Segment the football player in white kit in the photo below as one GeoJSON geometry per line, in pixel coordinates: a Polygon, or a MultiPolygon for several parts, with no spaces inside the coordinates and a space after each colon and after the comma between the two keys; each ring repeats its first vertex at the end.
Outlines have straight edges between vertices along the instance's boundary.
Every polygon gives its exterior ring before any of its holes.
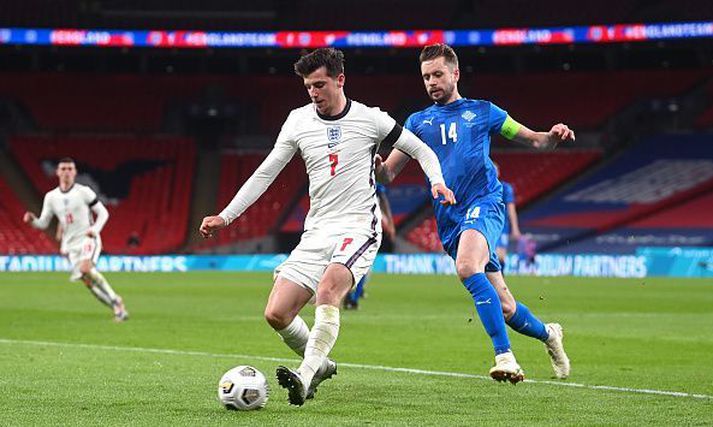
{"type": "Polygon", "coordinates": [[[290,404],[300,405],[313,396],[318,384],[336,373],[336,364],[327,357],[337,339],[340,325],[340,304],[350,288],[368,272],[375,258],[382,236],[381,223],[375,188],[374,157],[381,143],[388,144],[416,159],[430,180],[433,198],[441,197],[444,204],[455,203],[452,192],[445,187],[439,163],[434,152],[410,132],[402,128],[387,114],[376,108],[370,108],[345,96],[343,87],[345,82],[343,52],[330,48],[321,48],[301,57],[295,64],[295,73],[301,77],[312,102],[291,112],[283,125],[272,151],[219,215],[205,217],[199,230],[204,237],[209,237],[216,231],[227,226],[256,201],[295,154],[299,152],[305,163],[309,179],[310,206],[300,243],[275,271],[275,281],[265,309],[265,318],[293,351],[303,358],[301,365],[295,370],[280,366],[277,370],[278,383],[288,390],[290,404]],[[298,313],[314,297],[316,305],[314,325],[311,331],[298,313]]]}
{"type": "Polygon", "coordinates": [[[110,215],[91,188],[75,182],[77,172],[74,160],[70,158],[64,158],[59,161],[56,172],[60,185],[45,195],[41,214],[39,218],[31,212],[24,213],[23,221],[38,229],[47,229],[53,216],[57,216],[61,230],[61,253],[68,257],[73,269],[70,279],[74,281],[81,279],[97,299],[112,309],[115,321],[123,321],[129,318],[121,297],[115,293],[104,276],[95,268],[102,248],[100,233],[110,215]],[[91,213],[96,214],[96,221],[91,213]]]}

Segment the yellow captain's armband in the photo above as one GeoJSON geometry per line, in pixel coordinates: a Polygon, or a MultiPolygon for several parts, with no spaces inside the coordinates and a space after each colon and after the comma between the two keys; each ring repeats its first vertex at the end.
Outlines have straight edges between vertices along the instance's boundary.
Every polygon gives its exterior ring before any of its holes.
{"type": "Polygon", "coordinates": [[[521,124],[517,122],[508,115],[505,120],[500,130],[500,134],[507,139],[512,140],[517,134],[521,127],[521,124]]]}

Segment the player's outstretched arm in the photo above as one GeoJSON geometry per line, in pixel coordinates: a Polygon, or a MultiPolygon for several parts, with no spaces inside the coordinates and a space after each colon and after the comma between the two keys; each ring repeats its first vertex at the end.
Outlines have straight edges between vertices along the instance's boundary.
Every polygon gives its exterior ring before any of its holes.
{"type": "Polygon", "coordinates": [[[294,154],[295,150],[289,145],[280,142],[278,137],[278,142],[268,156],[247,181],[243,185],[236,194],[230,203],[217,216],[208,216],[204,218],[199,229],[200,234],[205,238],[211,237],[216,231],[227,226],[244,212],[264,193],[280,172],[287,165],[294,154]]]}
{"type": "Polygon", "coordinates": [[[23,216],[23,221],[28,224],[37,229],[46,229],[49,225],[52,217],[52,213],[50,208],[50,204],[48,200],[48,196],[46,195],[43,201],[43,205],[41,213],[39,219],[34,213],[27,211],[23,216]]]}
{"type": "Polygon", "coordinates": [[[396,142],[394,143],[394,147],[417,160],[431,183],[431,189],[434,199],[442,197],[441,204],[455,204],[456,202],[453,192],[445,185],[439,160],[436,154],[422,141],[408,129],[404,129],[396,142]]]}
{"type": "Polygon", "coordinates": [[[375,168],[377,180],[381,183],[386,185],[390,184],[401,171],[409,161],[411,158],[400,150],[392,150],[385,161],[378,153],[375,158],[375,168]]]}
{"type": "Polygon", "coordinates": [[[516,204],[513,202],[507,204],[508,216],[510,224],[512,237],[517,240],[521,237],[521,232],[519,226],[519,222],[517,214],[516,204]]]}
{"type": "Polygon", "coordinates": [[[505,121],[501,130],[501,134],[505,137],[516,142],[531,146],[538,149],[555,149],[559,143],[569,141],[575,141],[575,132],[565,124],[559,123],[555,125],[547,132],[536,132],[517,122],[508,116],[505,121]]]}

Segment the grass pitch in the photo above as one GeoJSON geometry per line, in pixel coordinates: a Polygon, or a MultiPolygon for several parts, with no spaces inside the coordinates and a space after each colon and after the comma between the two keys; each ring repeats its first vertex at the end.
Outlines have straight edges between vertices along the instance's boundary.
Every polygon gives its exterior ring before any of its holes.
{"type": "MultiPolygon", "coordinates": [[[[543,344],[510,331],[513,348],[530,381],[513,386],[484,379],[493,360],[491,345],[475,314],[470,297],[454,276],[373,276],[359,312],[342,312],[340,337],[331,356],[340,364],[338,376],[320,386],[316,399],[299,408],[288,406],[286,392],[278,386],[273,373],[279,363],[297,367],[298,361],[263,320],[262,311],[270,289],[270,274],[191,273],[187,274],[105,274],[124,298],[132,317],[126,324],[113,324],[110,313],[80,285],[67,282],[67,274],[0,273],[0,425],[331,425],[340,424],[363,425],[594,425],[713,425],[713,281],[662,279],[631,280],[509,277],[514,294],[544,321],[559,321],[565,328],[565,345],[572,361],[572,377],[566,381],[554,381],[543,344]],[[217,402],[217,383],[223,371],[240,364],[252,364],[268,376],[272,392],[265,410],[248,412],[225,411],[217,402]]],[[[302,314],[312,324],[313,307],[302,314]]]]}

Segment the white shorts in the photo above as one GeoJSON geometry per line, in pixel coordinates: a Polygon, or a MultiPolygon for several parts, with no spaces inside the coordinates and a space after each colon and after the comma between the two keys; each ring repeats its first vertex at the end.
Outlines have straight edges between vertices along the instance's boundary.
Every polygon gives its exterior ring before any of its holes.
{"type": "Polygon", "coordinates": [[[372,266],[381,243],[381,234],[371,230],[367,230],[327,232],[323,230],[310,230],[303,233],[300,242],[285,261],[275,269],[275,277],[281,276],[310,290],[313,294],[317,293],[317,288],[327,266],[333,263],[343,264],[350,270],[353,276],[353,285],[359,282],[363,276],[367,274],[372,266]]]}
{"type": "Polygon", "coordinates": [[[86,237],[69,246],[66,249],[66,254],[73,269],[69,280],[79,280],[82,275],[79,268],[81,262],[90,259],[95,266],[97,264],[102,248],[101,239],[97,237],[96,238],[86,237]]]}

